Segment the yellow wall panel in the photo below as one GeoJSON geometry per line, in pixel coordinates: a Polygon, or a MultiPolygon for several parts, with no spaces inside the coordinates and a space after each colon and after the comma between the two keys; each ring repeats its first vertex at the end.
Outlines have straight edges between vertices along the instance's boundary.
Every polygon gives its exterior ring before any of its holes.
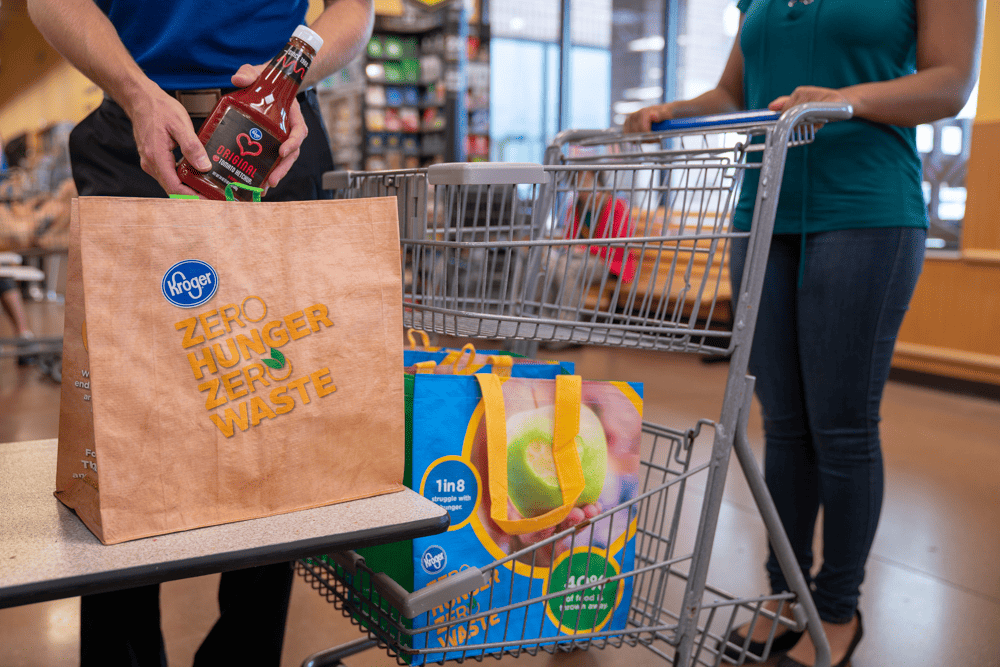
{"type": "Polygon", "coordinates": [[[984,28],[984,36],[976,117],[977,122],[1000,122],[1000,2],[996,0],[987,0],[984,28]]]}
{"type": "Polygon", "coordinates": [[[926,259],[923,273],[901,329],[894,357],[893,366],[969,380],[1000,385],[1000,297],[1000,263],[972,262],[965,260],[931,258],[926,259]]]}
{"type": "Polygon", "coordinates": [[[22,92],[11,99],[0,111],[0,137],[13,137],[25,132],[42,129],[54,123],[63,121],[78,122],[99,105],[103,97],[102,91],[88,79],[66,62],[62,62],[22,92]]]}
{"type": "Polygon", "coordinates": [[[384,16],[401,16],[403,13],[403,7],[402,0],[374,0],[376,14],[384,16]]]}
{"type": "MultiPolygon", "coordinates": [[[[993,122],[981,120],[978,115],[973,124],[971,152],[966,179],[968,195],[962,234],[962,248],[965,253],[974,255],[979,251],[989,251],[1000,257],[1000,165],[996,158],[1000,145],[1000,120],[993,122]]],[[[1000,68],[997,74],[991,78],[1000,79],[1000,68]]]]}
{"type": "Polygon", "coordinates": [[[310,0],[306,18],[307,23],[310,23],[315,20],[322,11],[324,7],[324,4],[323,0],[310,0]]]}
{"type": "Polygon", "coordinates": [[[964,350],[976,354],[996,355],[1000,360],[1000,299],[993,298],[1000,283],[1000,264],[976,263],[951,259],[939,259],[931,257],[925,261],[924,269],[912,301],[910,310],[903,324],[900,337],[923,344],[964,350]]]}

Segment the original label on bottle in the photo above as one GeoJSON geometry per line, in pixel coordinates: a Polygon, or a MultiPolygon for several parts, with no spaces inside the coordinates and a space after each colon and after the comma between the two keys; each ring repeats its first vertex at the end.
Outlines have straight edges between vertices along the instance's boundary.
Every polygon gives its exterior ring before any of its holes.
{"type": "Polygon", "coordinates": [[[296,49],[287,49],[274,58],[268,67],[275,67],[284,74],[295,81],[297,84],[301,84],[306,73],[311,64],[312,60],[311,56],[307,52],[296,49]]]}
{"type": "MultiPolygon", "coordinates": [[[[235,108],[230,107],[225,113],[206,144],[206,151],[213,162],[212,169],[206,176],[215,181],[222,187],[233,181],[257,187],[261,186],[270,169],[279,157],[278,151],[281,141],[235,108]]],[[[238,189],[238,199],[249,199],[244,190],[238,189]]]]}

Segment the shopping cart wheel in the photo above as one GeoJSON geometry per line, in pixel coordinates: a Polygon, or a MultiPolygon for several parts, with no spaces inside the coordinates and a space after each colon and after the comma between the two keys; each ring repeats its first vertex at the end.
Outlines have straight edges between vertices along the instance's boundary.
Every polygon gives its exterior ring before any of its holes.
{"type": "Polygon", "coordinates": [[[377,642],[367,637],[361,637],[350,642],[318,652],[306,658],[301,667],[343,667],[342,659],[377,646],[377,642]]]}

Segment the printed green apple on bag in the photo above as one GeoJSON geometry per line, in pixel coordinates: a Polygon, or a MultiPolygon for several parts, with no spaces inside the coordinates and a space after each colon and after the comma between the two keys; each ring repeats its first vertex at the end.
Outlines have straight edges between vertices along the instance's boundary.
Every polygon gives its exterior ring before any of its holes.
{"type": "Polygon", "coordinates": [[[415,539],[402,564],[399,556],[367,557],[368,566],[388,572],[408,590],[417,590],[470,567],[482,567],[507,559],[490,571],[490,583],[453,605],[438,607],[413,619],[413,649],[441,649],[441,653],[414,654],[412,664],[458,658],[462,651],[501,641],[516,627],[518,638],[564,640],[577,635],[612,634],[625,628],[632,591],[632,578],[618,576],[634,570],[635,515],[625,508],[637,495],[642,413],[642,385],[622,382],[584,382],[577,376],[561,375],[557,379],[501,378],[490,373],[465,376],[422,374],[413,376],[412,446],[409,459],[413,489],[449,510],[452,525],[446,534],[415,539]],[[546,597],[561,590],[602,581],[606,583],[562,596],[546,597]],[[517,608],[517,601],[540,600],[517,608]]]}

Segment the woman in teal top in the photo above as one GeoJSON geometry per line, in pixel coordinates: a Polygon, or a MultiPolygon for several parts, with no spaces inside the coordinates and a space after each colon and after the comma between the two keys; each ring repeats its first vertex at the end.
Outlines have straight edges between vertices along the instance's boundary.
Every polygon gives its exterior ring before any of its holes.
{"type": "MultiPolygon", "coordinates": [[[[741,29],[717,87],[695,98],[646,108],[627,118],[625,131],[648,131],[653,121],[767,107],[776,111],[804,102],[850,103],[854,118],[822,127],[812,144],[788,152],[750,362],[764,416],[766,481],[822,619],[834,665],[846,665],[863,634],[857,600],[882,503],[883,473],[879,431],[879,408],[897,334],[922,266],[927,220],[921,185],[921,163],[915,147],[915,126],[957,114],[964,105],[976,79],[982,0],[740,0],[741,29]],[[822,567],[811,577],[815,524],[820,506],[824,507],[822,567]]],[[[812,665],[816,656],[809,636],[777,629],[772,649],[787,651],[778,667],[812,665]]],[[[757,188],[756,172],[747,174],[733,225],[749,230],[757,188]]],[[[748,243],[742,238],[733,244],[730,273],[738,295],[748,243]]],[[[761,618],[750,637],[749,650],[760,655],[773,625],[761,618]]],[[[772,552],[767,567],[773,593],[789,590],[772,552]]],[[[749,628],[735,629],[729,640],[743,647],[749,628]]]]}

